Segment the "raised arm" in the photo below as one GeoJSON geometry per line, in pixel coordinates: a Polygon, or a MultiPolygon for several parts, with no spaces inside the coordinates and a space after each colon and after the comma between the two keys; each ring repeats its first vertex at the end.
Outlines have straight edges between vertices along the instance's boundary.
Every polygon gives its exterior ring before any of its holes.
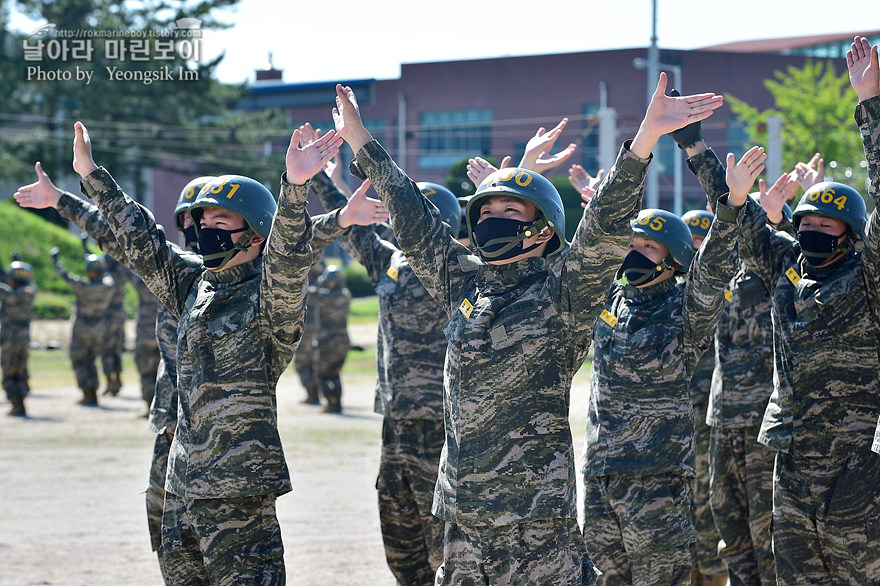
{"type": "Polygon", "coordinates": [[[527,142],[523,156],[518,167],[531,169],[542,174],[555,168],[571,157],[576,149],[576,145],[572,142],[565,148],[554,154],[549,154],[568,122],[568,118],[563,118],[554,128],[548,131],[543,127],[539,128],[534,136],[527,142]]]}

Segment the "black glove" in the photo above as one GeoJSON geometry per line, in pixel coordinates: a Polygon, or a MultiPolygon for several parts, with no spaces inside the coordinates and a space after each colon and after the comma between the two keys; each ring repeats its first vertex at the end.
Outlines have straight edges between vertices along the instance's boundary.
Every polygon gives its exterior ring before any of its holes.
{"type": "MultiPolygon", "coordinates": [[[[682,128],[668,133],[669,136],[675,140],[679,147],[683,150],[687,148],[692,147],[698,142],[703,140],[701,133],[701,121],[696,121],[682,128]]],[[[676,89],[672,89],[669,94],[675,98],[681,95],[676,89]]]]}

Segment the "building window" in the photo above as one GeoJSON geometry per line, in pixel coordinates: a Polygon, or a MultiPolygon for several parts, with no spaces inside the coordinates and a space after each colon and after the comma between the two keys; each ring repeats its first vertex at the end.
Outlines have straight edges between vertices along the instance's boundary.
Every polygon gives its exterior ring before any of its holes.
{"type": "Polygon", "coordinates": [[[462,110],[432,111],[419,113],[419,168],[446,168],[461,158],[489,153],[491,146],[491,128],[492,114],[489,109],[466,109],[462,110]]]}

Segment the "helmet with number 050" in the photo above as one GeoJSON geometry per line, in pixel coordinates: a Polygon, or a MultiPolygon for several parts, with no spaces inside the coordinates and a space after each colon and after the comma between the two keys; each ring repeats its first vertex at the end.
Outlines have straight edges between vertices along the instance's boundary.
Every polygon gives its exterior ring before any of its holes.
{"type": "Polygon", "coordinates": [[[560,252],[565,245],[565,217],[563,205],[560,195],[551,182],[535,171],[523,168],[504,168],[495,171],[483,180],[476,192],[468,201],[465,212],[471,242],[475,244],[474,230],[478,222],[481,204],[490,197],[498,195],[510,195],[527,201],[534,205],[540,213],[535,223],[535,227],[539,233],[545,227],[552,228],[555,234],[547,244],[545,251],[545,257],[560,252]]]}
{"type": "Polygon", "coordinates": [[[665,245],[670,252],[673,262],[681,267],[680,272],[686,272],[695,254],[692,234],[686,222],[673,213],[658,209],[642,209],[635,220],[631,224],[634,236],[640,236],[654,240],[665,245]]]}
{"type": "Polygon", "coordinates": [[[443,186],[436,183],[428,182],[420,182],[416,184],[424,197],[425,197],[439,209],[442,221],[450,226],[450,231],[453,236],[457,235],[459,231],[461,220],[461,206],[458,200],[450,190],[443,186]]]}
{"type": "Polygon", "coordinates": [[[11,263],[8,273],[8,279],[23,282],[33,282],[34,276],[34,269],[30,264],[16,260],[11,263]]]}
{"type": "Polygon", "coordinates": [[[706,237],[713,220],[714,216],[711,212],[700,209],[688,211],[680,217],[685,223],[691,232],[693,236],[706,237]]]}
{"type": "Polygon", "coordinates": [[[183,231],[183,221],[182,212],[186,212],[189,207],[195,200],[203,186],[216,177],[210,176],[203,176],[191,180],[182,190],[179,196],[174,212],[175,223],[178,230],[183,231]]]}
{"type": "Polygon", "coordinates": [[[804,194],[793,212],[793,221],[796,231],[803,216],[815,214],[826,216],[840,220],[848,225],[855,239],[863,239],[867,215],[865,201],[859,192],[847,185],[835,182],[822,182],[814,185],[808,190],[804,194]]]}
{"type": "MultiPolygon", "coordinates": [[[[277,206],[274,198],[267,188],[253,179],[238,175],[225,175],[216,177],[204,184],[193,203],[189,207],[187,211],[199,231],[199,221],[203,213],[204,208],[211,207],[221,208],[238,214],[243,217],[251,232],[268,239],[277,206]]],[[[247,231],[238,241],[246,241],[251,238],[247,231]]]]}

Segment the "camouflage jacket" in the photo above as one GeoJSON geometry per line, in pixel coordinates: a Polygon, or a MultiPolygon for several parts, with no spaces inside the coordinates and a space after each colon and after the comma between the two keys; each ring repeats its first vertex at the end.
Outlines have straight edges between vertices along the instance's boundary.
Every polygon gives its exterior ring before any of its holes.
{"type": "Polygon", "coordinates": [[[586,207],[571,244],[564,247],[557,262],[534,257],[503,266],[487,264],[453,238],[434,207],[375,140],[357,152],[352,168],[356,175],[369,178],[391,215],[394,232],[416,276],[450,317],[445,332],[449,341],[444,372],[444,421],[446,433],[432,512],[443,519],[467,526],[496,526],[548,518],[577,518],[574,456],[568,417],[572,379],[588,354],[593,325],[632,235],[630,223],[639,210],[648,160],[636,158],[625,145],[591,203],[586,207]]]}
{"type": "Polygon", "coordinates": [[[78,324],[96,326],[102,322],[110,302],[114,284],[113,278],[105,274],[101,277],[94,280],[70,274],[57,259],[53,259],[56,270],[74,291],[76,299],[75,308],[73,319],[74,327],[78,324]]]}
{"type": "Polygon", "coordinates": [[[275,394],[277,381],[291,359],[302,334],[306,277],[311,260],[311,220],[305,212],[306,186],[291,186],[282,180],[282,191],[271,233],[262,256],[250,262],[220,271],[207,271],[199,258],[168,244],[163,229],[155,223],[151,213],[122,193],[111,176],[102,167],[83,180],[83,191],[95,201],[136,270],[157,297],[179,321],[177,349],[178,411],[177,426],[169,458],[166,491],[189,498],[229,498],[266,494],[281,494],[292,489],[278,431],[275,394]]]}
{"type": "MultiPolygon", "coordinates": [[[[716,332],[713,354],[715,368],[712,378],[707,424],[724,428],[743,428],[756,426],[761,422],[773,385],[773,367],[771,301],[770,293],[761,278],[741,262],[739,269],[725,290],[724,308],[716,332]]],[[[712,205],[716,203],[718,197],[727,191],[724,166],[711,149],[688,160],[690,168],[697,176],[712,205]]],[[[794,235],[792,224],[785,218],[775,229],[794,235]]]]}
{"type": "Polygon", "coordinates": [[[30,324],[34,309],[34,301],[37,289],[33,283],[18,286],[14,286],[0,281],[0,341],[21,342],[30,342],[30,324]]]}
{"type": "Polygon", "coordinates": [[[315,336],[318,345],[329,340],[339,341],[344,338],[347,345],[348,341],[347,323],[351,300],[351,295],[347,288],[341,287],[332,288],[319,287],[317,293],[311,299],[315,308],[316,325],[315,336]]]}
{"type": "Polygon", "coordinates": [[[114,282],[114,287],[107,310],[106,317],[109,320],[123,321],[126,319],[124,305],[125,289],[126,283],[130,280],[132,276],[129,270],[120,262],[107,267],[106,273],[112,277],[114,282]]]}
{"type": "Polygon", "coordinates": [[[705,351],[699,359],[695,367],[688,386],[691,403],[694,406],[707,404],[709,400],[709,394],[713,373],[715,366],[715,358],[714,349],[710,344],[709,348],[705,351]]]}
{"type": "Polygon", "coordinates": [[[156,337],[156,326],[159,302],[155,296],[141,279],[137,275],[131,274],[131,281],[138,296],[138,307],[136,323],[136,344],[151,343],[155,343],[156,337]]]}
{"type": "MultiPolygon", "coordinates": [[[[745,216],[739,242],[741,257],[767,284],[772,297],[773,337],[775,363],[774,388],[764,415],[758,439],[761,443],[782,451],[793,451],[805,457],[824,457],[846,454],[869,445],[876,426],[880,392],[880,327],[879,298],[880,276],[880,225],[876,210],[869,215],[864,243],[832,267],[817,269],[810,267],[802,257],[797,240],[785,233],[766,227],[766,215],[759,205],[749,201],[746,205],[745,216]]],[[[880,96],[859,104],[856,110],[856,120],[861,131],[871,180],[869,194],[877,204],[880,176],[880,96]]]]}
{"type": "MultiPolygon", "coordinates": [[[[446,313],[430,296],[411,268],[406,256],[393,244],[380,236],[373,227],[354,226],[339,239],[343,248],[364,266],[375,289],[379,300],[379,317],[376,353],[377,359],[377,377],[374,411],[392,419],[420,419],[443,420],[443,367],[448,343],[442,329],[448,320],[446,313]]],[[[326,209],[345,206],[345,198],[324,173],[319,173],[311,185],[326,209]]]]}
{"type": "Polygon", "coordinates": [[[688,386],[699,359],[710,345],[721,310],[723,287],[733,277],[738,261],[735,248],[739,211],[721,204],[708,234],[690,266],[687,279],[680,281],[672,279],[641,289],[619,283],[613,284],[593,334],[594,355],[591,375],[583,471],[587,476],[660,474],[672,472],[694,477],[694,419],[688,386]]]}
{"type": "Polygon", "coordinates": [[[159,434],[174,430],[176,426],[178,407],[177,372],[177,341],[178,319],[159,302],[155,329],[160,355],[160,362],[157,372],[157,377],[154,397],[150,407],[148,423],[148,429],[153,433],[159,434]]]}

